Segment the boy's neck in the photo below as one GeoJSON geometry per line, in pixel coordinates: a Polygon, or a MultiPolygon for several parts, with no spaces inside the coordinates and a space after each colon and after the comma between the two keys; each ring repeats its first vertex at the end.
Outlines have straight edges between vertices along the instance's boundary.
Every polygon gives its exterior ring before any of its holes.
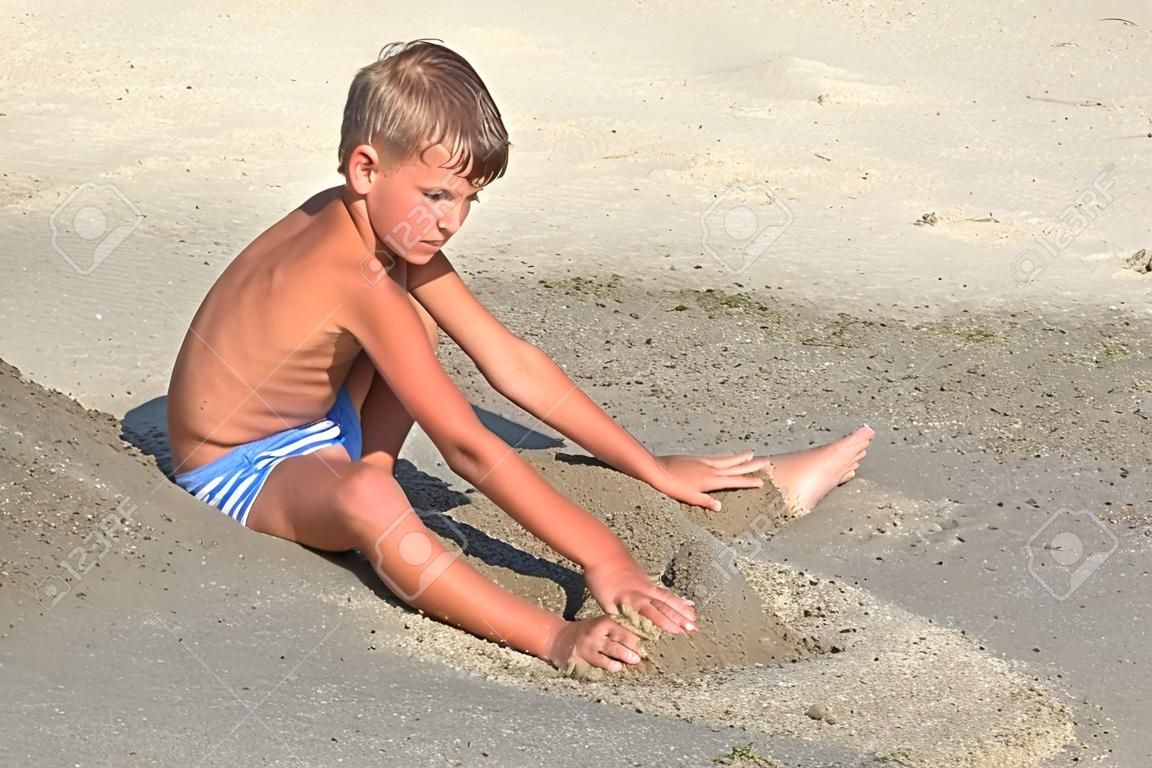
{"type": "Polygon", "coordinates": [[[341,189],[341,200],[350,220],[366,250],[377,250],[380,245],[373,230],[368,217],[365,199],[346,185],[341,189]]]}

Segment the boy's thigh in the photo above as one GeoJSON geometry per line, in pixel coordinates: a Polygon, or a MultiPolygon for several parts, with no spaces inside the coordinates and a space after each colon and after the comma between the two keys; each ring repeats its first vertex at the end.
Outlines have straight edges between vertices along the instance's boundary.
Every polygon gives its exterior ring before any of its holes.
{"type": "Polygon", "coordinates": [[[348,487],[353,483],[364,486],[365,475],[375,473],[381,476],[368,478],[384,492],[376,496],[384,504],[377,511],[386,516],[388,507],[397,506],[402,512],[405,498],[398,486],[393,489],[391,476],[377,468],[351,461],[343,446],[333,445],[306,455],[289,458],[279,463],[268,476],[248,515],[247,528],[293,541],[315,549],[331,551],[345,551],[359,547],[364,527],[348,507],[348,487]]]}

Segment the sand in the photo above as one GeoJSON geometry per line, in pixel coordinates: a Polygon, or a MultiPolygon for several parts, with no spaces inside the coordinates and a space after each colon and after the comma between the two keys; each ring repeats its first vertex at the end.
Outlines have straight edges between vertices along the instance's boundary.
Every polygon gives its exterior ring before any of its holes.
{"type": "MultiPolygon", "coordinates": [[[[524,454],[555,486],[597,512],[622,537],[648,572],[697,599],[701,630],[693,639],[655,636],[648,644],[649,661],[625,675],[566,678],[543,662],[419,616],[386,594],[380,584],[331,596],[363,626],[402,623],[405,630],[379,640],[402,652],[454,665],[506,684],[609,703],[657,715],[842,746],[857,753],[900,756],[909,765],[1030,766],[1057,752],[1073,735],[1069,713],[1039,685],[953,631],[944,630],[847,585],[738,553],[778,524],[779,495],[773,487],[719,494],[735,520],[760,507],[768,517],[747,527],[743,536],[717,538],[686,516],[681,505],[608,468],[560,453],[539,451],[524,454]]],[[[6,616],[14,618],[52,607],[43,576],[58,577],[52,530],[67,528],[70,539],[81,539],[98,527],[112,528],[125,555],[156,567],[155,552],[178,543],[179,518],[213,517],[210,510],[167,483],[151,460],[117,441],[115,420],[84,410],[57,393],[44,392],[5,366],[0,377],[7,403],[5,463],[5,580],[0,586],[6,616]],[[90,488],[70,449],[82,448],[106,482],[90,488]]],[[[599,612],[585,597],[577,574],[482,497],[470,498],[409,467],[401,477],[419,511],[435,516],[431,526],[462,547],[463,555],[499,582],[553,610],[581,617],[599,612]]],[[[90,579],[73,587],[66,574],[60,584],[61,596],[101,587],[90,579]]],[[[367,562],[354,553],[346,556],[366,580],[373,579],[367,562]]]]}
{"type": "MultiPolygon", "coordinates": [[[[651,578],[696,601],[700,609],[700,632],[692,637],[665,635],[654,627],[642,627],[653,639],[645,645],[649,658],[636,672],[689,673],[717,667],[761,663],[800,656],[813,641],[790,632],[773,614],[764,611],[753,590],[734,567],[734,553],[680,514],[680,506],[650,489],[645,493],[634,479],[574,456],[527,454],[530,461],[548,482],[585,509],[598,510],[602,519],[621,538],[651,578]]],[[[483,572],[553,612],[568,614],[568,618],[583,618],[602,613],[586,592],[573,612],[572,588],[564,595],[545,579],[539,590],[526,589],[518,576],[528,569],[513,550],[505,557],[471,558],[483,572]]],[[[474,504],[454,510],[456,522],[499,540],[537,561],[555,557],[547,548],[481,497],[474,504]]],[[[560,562],[575,577],[580,571],[573,563],[560,562]]],[[[770,496],[766,493],[758,495],[761,502],[770,496]]],[[[577,576],[573,587],[582,590],[577,576]]]]}
{"type": "MultiPolygon", "coordinates": [[[[782,7],[741,1],[719,8],[676,1],[560,7],[450,3],[383,16],[375,4],[202,3],[170,10],[130,0],[108,6],[4,4],[5,160],[0,188],[0,356],[61,398],[1,376],[0,674],[18,694],[0,712],[20,764],[104,764],[196,762],[215,737],[216,690],[197,699],[157,688],[187,654],[147,656],[172,638],[155,617],[178,621],[199,652],[232,660],[254,690],[274,691],[279,655],[265,657],[271,616],[279,636],[316,641],[309,688],[280,688],[265,707],[306,707],[309,720],[284,719],[269,744],[300,746],[332,718],[352,723],[314,764],[373,760],[384,736],[350,737],[373,690],[364,670],[406,671],[388,701],[408,717],[396,727],[422,755],[403,764],[483,763],[478,748],[451,744],[474,712],[495,713],[476,733],[498,733],[502,764],[520,765],[556,732],[549,758],[697,766],[749,740],[783,765],[841,765],[1039,761],[1076,725],[1070,744],[1045,764],[1149,764],[1152,738],[1145,726],[1152,657],[1141,616],[1152,613],[1152,492],[1148,326],[1152,247],[1148,96],[1136,86],[1152,68],[1147,4],[1118,0],[1105,8],[1062,0],[1045,6],[802,0],[782,7]],[[588,496],[644,554],[654,576],[711,594],[720,616],[706,647],[663,646],[652,668],[621,683],[582,684],[398,609],[359,558],[332,558],[233,532],[164,483],[163,397],[175,352],[200,299],[227,262],[263,227],[336,178],[332,171],[346,81],[385,41],[435,34],[468,55],[493,89],[515,144],[510,173],[482,197],[451,254],[470,287],[516,332],[554,355],[577,383],[655,451],[794,450],[868,422],[879,432],[862,475],[803,519],[765,520],[755,494],[728,498],[722,518],[662,506],[593,467],[541,464],[563,480],[635,497],[640,511],[588,496]],[[396,648],[492,677],[544,731],[507,729],[494,692],[447,676],[439,697],[461,705],[433,727],[419,687],[449,667],[374,655],[396,648]],[[1066,512],[1079,512],[1100,569],[1063,599],[1050,543],[1036,539],[1066,512]],[[74,585],[60,563],[86,568],[72,552],[99,528],[130,531],[74,585]],[[747,728],[711,755],[699,747],[715,729],[675,718],[747,728]],[[614,715],[584,733],[579,706],[599,695],[614,715]],[[90,242],[72,214],[97,206],[110,226],[90,242]],[[342,644],[311,623],[316,614],[346,623],[342,644]],[[628,724],[635,752],[611,738],[616,721],[628,724]],[[652,538],[650,520],[672,521],[667,543],[652,538]],[[798,741],[836,754],[788,752],[798,741]],[[341,672],[333,648],[360,666],[341,672]]],[[[571,567],[537,549],[451,476],[419,431],[405,449],[404,486],[442,504],[475,561],[507,585],[574,615],[589,608],[571,567]]],[[[489,426],[544,458],[579,451],[493,394],[457,349],[445,347],[444,362],[489,426]]],[[[249,728],[219,764],[254,761],[249,728]]],[[[219,683],[194,664],[189,677],[219,683]]]]}
{"type": "MultiPolygon", "coordinates": [[[[756,509],[765,510],[737,534],[717,538],[683,514],[685,507],[610,469],[559,454],[535,452],[524,456],[557,488],[594,511],[623,539],[649,573],[698,602],[700,632],[692,638],[664,636],[646,644],[651,660],[620,676],[581,675],[581,682],[568,686],[544,665],[495,648],[490,642],[463,640],[434,621],[412,622],[413,635],[398,638],[402,647],[504,680],[671,716],[844,745],[864,753],[903,755],[910,765],[1019,766],[1037,764],[1072,739],[1072,725],[1067,710],[1032,681],[960,636],[876,600],[863,591],[740,554],[738,548],[754,547],[781,525],[779,493],[774,487],[718,494],[726,510],[711,521],[716,529],[736,528],[756,509]]],[[[448,513],[459,531],[465,532],[464,557],[499,582],[555,611],[571,608],[574,585],[565,591],[541,577],[524,579],[525,564],[545,562],[571,569],[480,496],[448,513]],[[512,551],[480,546],[485,555],[471,555],[472,533],[509,544],[512,551]]],[[[596,615],[600,611],[586,599],[574,616],[596,615]]]]}

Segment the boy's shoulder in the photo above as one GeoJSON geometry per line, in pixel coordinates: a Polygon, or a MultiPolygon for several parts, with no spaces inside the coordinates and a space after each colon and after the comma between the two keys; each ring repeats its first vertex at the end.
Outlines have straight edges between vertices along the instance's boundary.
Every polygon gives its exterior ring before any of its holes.
{"type": "Polygon", "coordinates": [[[248,247],[259,261],[267,258],[266,265],[279,272],[280,281],[285,284],[301,283],[312,292],[319,293],[329,287],[342,293],[373,283],[378,277],[372,266],[372,249],[365,246],[343,202],[340,187],[324,190],[314,195],[267,230],[248,247]]]}
{"type": "Polygon", "coordinates": [[[341,186],[317,193],[290,215],[300,217],[299,231],[291,248],[302,263],[297,276],[302,286],[317,297],[329,296],[341,307],[334,319],[344,319],[350,326],[375,322],[394,311],[398,302],[408,299],[410,277],[423,270],[391,254],[366,243],[344,201],[341,186]]]}
{"type": "Polygon", "coordinates": [[[339,263],[347,262],[351,258],[338,258],[342,256],[350,257],[365,248],[343,202],[340,186],[318,192],[302,204],[283,221],[287,221],[293,217],[298,217],[301,238],[299,245],[306,254],[326,257],[329,262],[335,257],[339,263]]]}
{"type": "Polygon", "coordinates": [[[373,270],[372,249],[365,247],[342,201],[338,187],[317,193],[266,229],[244,248],[218,277],[210,292],[213,306],[231,314],[248,310],[256,312],[291,313],[301,321],[316,320],[312,315],[318,312],[327,317],[326,324],[342,325],[340,317],[350,312],[362,314],[372,306],[372,297],[364,295],[366,291],[380,295],[378,284],[385,270],[373,270]]]}

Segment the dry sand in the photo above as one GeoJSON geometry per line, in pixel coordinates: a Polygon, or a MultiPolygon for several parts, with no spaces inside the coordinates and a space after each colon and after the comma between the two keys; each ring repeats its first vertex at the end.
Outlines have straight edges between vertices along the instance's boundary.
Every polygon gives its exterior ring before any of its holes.
{"type": "Polygon", "coordinates": [[[229,259],[270,222],[336,179],[333,158],[347,82],[386,40],[438,35],[470,57],[498,99],[515,145],[510,172],[484,199],[454,242],[453,257],[464,274],[545,277],[571,269],[584,278],[614,274],[659,287],[738,289],[766,285],[852,311],[877,305],[896,315],[930,320],[956,306],[1003,309],[1056,302],[1144,306],[1147,292],[1122,261],[1149,244],[1149,96],[1134,86],[1152,66],[1145,3],[1116,0],[1105,10],[1067,0],[1037,9],[969,2],[927,9],[901,2],[799,0],[783,8],[742,1],[720,9],[676,1],[585,4],[578,14],[559,6],[525,13],[517,3],[453,4],[382,15],[374,4],[261,3],[243,6],[212,0],[155,14],[153,4],[127,0],[110,9],[69,2],[50,10],[10,1],[0,69],[6,150],[0,194],[6,259],[19,288],[0,293],[0,350],[26,374],[118,415],[165,391],[171,361],[199,300],[229,259]],[[720,266],[742,242],[703,237],[702,218],[715,228],[748,192],[767,188],[788,208],[792,223],[762,255],[736,276],[720,266]],[[139,223],[129,239],[95,268],[65,225],[84,202],[106,205],[108,225],[139,223]],[[1074,229],[1067,209],[1104,168],[1112,168],[1114,203],[1085,213],[1086,227],[1074,229]],[[78,261],[79,273],[51,248],[52,220],[62,221],[63,249],[78,261]],[[913,223],[934,210],[941,223],[917,228],[913,223]],[[1051,256],[1040,241],[1071,242],[1051,256]],[[1139,26],[1099,20],[1105,16],[1127,17],[1139,26]],[[1020,261],[1029,250],[1041,252],[1043,262],[1020,261]]]}

